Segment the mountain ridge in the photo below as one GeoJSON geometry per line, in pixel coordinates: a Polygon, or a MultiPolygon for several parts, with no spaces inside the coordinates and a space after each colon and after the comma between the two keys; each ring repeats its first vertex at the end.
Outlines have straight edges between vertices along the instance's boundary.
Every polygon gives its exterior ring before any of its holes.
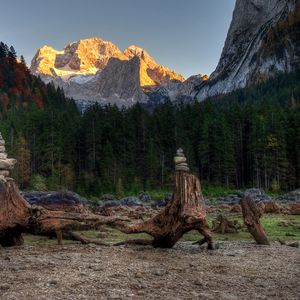
{"type": "Polygon", "coordinates": [[[137,102],[145,103],[150,102],[158,104],[169,98],[173,102],[179,101],[202,100],[222,94],[226,94],[235,90],[266,79],[280,72],[289,73],[300,63],[300,0],[237,0],[235,6],[231,23],[219,62],[215,70],[209,78],[205,75],[195,75],[187,79],[166,67],[158,64],[145,49],[133,44],[122,51],[111,42],[98,38],[83,39],[66,45],[64,50],[58,51],[48,45],[39,49],[32,61],[31,71],[35,74],[40,76],[45,83],[53,81],[55,85],[63,88],[67,96],[73,98],[84,105],[89,105],[95,102],[102,104],[115,104],[119,106],[130,106],[137,102]]]}
{"type": "Polygon", "coordinates": [[[196,88],[193,94],[200,101],[219,94],[225,94],[234,90],[245,87],[249,84],[274,75],[278,72],[290,72],[299,61],[300,53],[300,43],[297,37],[300,32],[299,28],[300,20],[300,6],[299,1],[293,0],[276,0],[272,1],[254,0],[237,0],[233,14],[232,20],[221,56],[216,69],[211,75],[210,79],[196,88]],[[271,33],[277,30],[281,23],[287,22],[286,27],[289,28],[289,32],[276,32],[270,40],[271,33]],[[280,49],[272,49],[272,44],[280,43],[280,49]],[[294,19],[294,23],[290,23],[290,19],[294,19]]]}
{"type": "Polygon", "coordinates": [[[63,88],[67,96],[71,97],[80,102],[85,102],[89,103],[98,102],[102,104],[112,103],[121,106],[129,106],[137,102],[147,102],[149,99],[147,92],[151,93],[162,87],[169,92],[171,86],[175,85],[177,90],[185,81],[185,77],[171,70],[167,67],[160,65],[152,58],[146,50],[136,45],[132,45],[126,48],[123,52],[115,45],[111,42],[98,38],[87,38],[71,43],[65,46],[63,50],[58,51],[50,46],[46,45],[40,48],[32,60],[30,71],[34,74],[40,76],[43,81],[47,83],[53,81],[55,85],[63,88]],[[127,69],[127,74],[123,71],[127,69]]]}

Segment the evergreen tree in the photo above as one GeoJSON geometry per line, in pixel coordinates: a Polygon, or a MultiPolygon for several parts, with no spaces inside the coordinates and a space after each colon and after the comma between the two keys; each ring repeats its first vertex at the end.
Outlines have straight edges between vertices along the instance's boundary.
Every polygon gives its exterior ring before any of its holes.
{"type": "Polygon", "coordinates": [[[16,61],[17,57],[17,54],[13,46],[10,46],[8,53],[8,59],[9,57],[12,61],[16,61]]]}
{"type": "Polygon", "coordinates": [[[7,45],[6,45],[2,42],[0,42],[0,59],[2,58],[6,58],[8,54],[7,51],[7,45]]]}
{"type": "Polygon", "coordinates": [[[31,178],[31,170],[30,161],[31,154],[26,140],[23,136],[19,136],[16,141],[14,148],[16,149],[15,156],[16,160],[17,159],[18,163],[15,169],[16,177],[16,179],[21,188],[27,187],[29,183],[31,178]]]}
{"type": "Polygon", "coordinates": [[[26,63],[25,59],[23,55],[21,55],[20,58],[21,63],[25,65],[26,65],[26,63]]]}

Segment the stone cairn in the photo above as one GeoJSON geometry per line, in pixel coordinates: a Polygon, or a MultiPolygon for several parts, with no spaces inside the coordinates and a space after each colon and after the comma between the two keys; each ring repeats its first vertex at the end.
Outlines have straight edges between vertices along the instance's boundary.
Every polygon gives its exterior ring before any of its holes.
{"type": "Polygon", "coordinates": [[[5,182],[9,180],[11,180],[13,179],[8,176],[10,176],[10,172],[14,167],[15,163],[16,165],[17,160],[7,158],[7,155],[5,147],[5,142],[0,132],[0,180],[5,182]]]}
{"type": "Polygon", "coordinates": [[[184,154],[182,149],[180,147],[177,151],[175,158],[174,156],[175,167],[175,171],[182,171],[189,172],[190,170],[187,163],[187,160],[184,154]]]}

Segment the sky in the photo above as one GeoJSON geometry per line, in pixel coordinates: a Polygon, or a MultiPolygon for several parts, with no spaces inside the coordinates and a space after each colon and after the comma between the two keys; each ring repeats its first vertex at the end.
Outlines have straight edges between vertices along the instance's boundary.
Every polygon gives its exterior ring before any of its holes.
{"type": "Polygon", "coordinates": [[[17,53],[25,57],[28,65],[39,47],[49,45],[60,51],[67,44],[87,37],[99,37],[111,41],[123,50],[130,45],[137,45],[143,48],[159,63],[187,77],[197,74],[209,74],[214,71],[218,63],[233,13],[235,0],[50,0],[9,0],[1,3],[0,33],[0,40],[15,47],[17,53]]]}

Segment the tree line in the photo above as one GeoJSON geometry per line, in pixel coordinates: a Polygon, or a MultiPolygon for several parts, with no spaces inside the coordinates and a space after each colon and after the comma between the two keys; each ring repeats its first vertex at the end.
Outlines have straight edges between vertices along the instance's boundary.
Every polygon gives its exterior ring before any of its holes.
{"type": "Polygon", "coordinates": [[[300,186],[300,70],[288,74],[281,74],[265,82],[202,102],[174,103],[167,101],[150,111],[139,103],[128,109],[121,109],[114,106],[106,106],[94,105],[81,114],[73,101],[65,98],[63,92],[50,84],[44,85],[38,77],[30,75],[23,62],[14,62],[27,72],[23,79],[21,92],[14,93],[12,89],[15,83],[0,84],[0,95],[7,94],[10,100],[8,103],[1,99],[0,118],[0,129],[5,138],[10,156],[17,158],[19,162],[14,175],[23,189],[35,189],[46,190],[69,189],[86,196],[98,196],[105,193],[113,193],[121,195],[126,191],[135,192],[151,189],[170,189],[173,182],[174,170],[173,157],[177,148],[182,147],[187,155],[190,167],[205,184],[223,186],[232,188],[259,187],[276,192],[280,190],[291,190],[300,186]],[[35,94],[36,89],[40,91],[41,101],[36,101],[35,94]],[[22,93],[27,86],[30,90],[27,96],[22,93]]]}

